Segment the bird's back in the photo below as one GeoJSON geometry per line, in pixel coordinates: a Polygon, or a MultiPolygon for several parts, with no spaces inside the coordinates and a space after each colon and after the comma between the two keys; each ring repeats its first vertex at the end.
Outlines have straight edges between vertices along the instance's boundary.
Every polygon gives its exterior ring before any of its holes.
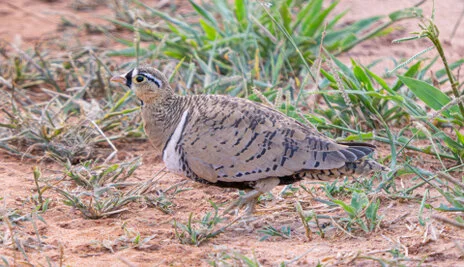
{"type": "Polygon", "coordinates": [[[364,144],[347,145],[337,143],[321,134],[315,130],[271,108],[243,99],[226,96],[210,95],[180,97],[183,108],[183,119],[176,128],[177,132],[172,135],[163,152],[163,157],[167,159],[170,154],[171,166],[173,161],[177,171],[197,180],[215,184],[248,183],[271,177],[293,177],[300,176],[308,171],[331,170],[337,170],[344,167],[348,163],[355,163],[374,150],[373,146],[364,144]]]}

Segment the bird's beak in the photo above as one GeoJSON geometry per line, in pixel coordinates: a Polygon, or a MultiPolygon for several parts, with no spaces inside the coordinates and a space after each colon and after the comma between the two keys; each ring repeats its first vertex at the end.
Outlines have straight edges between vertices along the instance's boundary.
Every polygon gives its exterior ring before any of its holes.
{"type": "Polygon", "coordinates": [[[126,83],[126,78],[122,76],[113,76],[110,80],[111,82],[115,82],[125,85],[126,83]]]}

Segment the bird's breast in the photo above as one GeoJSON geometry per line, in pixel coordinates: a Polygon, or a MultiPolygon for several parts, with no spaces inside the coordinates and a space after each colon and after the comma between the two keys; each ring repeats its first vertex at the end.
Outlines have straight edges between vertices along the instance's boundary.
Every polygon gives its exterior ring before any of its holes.
{"type": "Polygon", "coordinates": [[[181,140],[184,128],[187,123],[188,114],[188,110],[183,112],[183,113],[180,121],[172,134],[169,138],[167,142],[163,151],[163,160],[168,170],[175,173],[179,174],[183,174],[182,165],[182,161],[181,150],[179,146],[179,141],[181,140]]]}

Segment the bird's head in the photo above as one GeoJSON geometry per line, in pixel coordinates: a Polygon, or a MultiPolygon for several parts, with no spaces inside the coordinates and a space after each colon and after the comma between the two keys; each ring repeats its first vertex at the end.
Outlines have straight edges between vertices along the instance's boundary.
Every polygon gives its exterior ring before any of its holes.
{"type": "Polygon", "coordinates": [[[111,78],[111,82],[117,82],[125,85],[135,92],[137,97],[142,101],[147,104],[152,104],[158,101],[163,101],[164,99],[173,95],[173,91],[170,86],[166,77],[163,73],[156,69],[149,67],[139,67],[135,68],[124,74],[119,76],[115,76],[111,78]]]}

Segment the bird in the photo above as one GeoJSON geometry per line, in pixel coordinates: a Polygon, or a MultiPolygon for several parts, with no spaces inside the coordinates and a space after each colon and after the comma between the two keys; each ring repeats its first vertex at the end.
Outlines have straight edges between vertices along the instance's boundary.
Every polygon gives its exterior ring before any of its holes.
{"type": "Polygon", "coordinates": [[[246,99],[224,95],[180,95],[175,93],[164,74],[151,66],[139,66],[124,74],[113,76],[110,80],[124,85],[133,90],[141,105],[141,114],[147,136],[156,151],[161,155],[167,169],[171,172],[207,185],[248,190],[246,194],[239,197],[227,210],[245,208],[245,213],[252,214],[255,210],[255,206],[260,195],[270,191],[276,186],[292,184],[305,178],[321,180],[328,180],[344,176],[356,176],[389,170],[386,166],[366,157],[374,152],[376,147],[372,144],[357,142],[349,143],[337,142],[314,129],[270,107],[246,99]]]}

